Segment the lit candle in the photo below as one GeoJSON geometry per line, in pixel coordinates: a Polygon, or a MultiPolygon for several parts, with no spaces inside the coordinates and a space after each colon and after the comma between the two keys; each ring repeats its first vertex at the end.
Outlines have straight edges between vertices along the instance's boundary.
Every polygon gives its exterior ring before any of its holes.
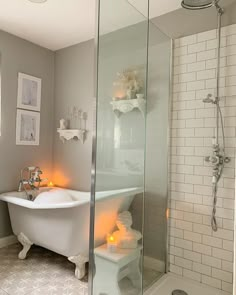
{"type": "Polygon", "coordinates": [[[48,184],[48,187],[53,187],[54,185],[52,181],[51,180],[48,184]]]}
{"type": "Polygon", "coordinates": [[[117,247],[117,243],[116,238],[112,235],[108,234],[107,237],[107,248],[109,252],[116,252],[117,247]]]}

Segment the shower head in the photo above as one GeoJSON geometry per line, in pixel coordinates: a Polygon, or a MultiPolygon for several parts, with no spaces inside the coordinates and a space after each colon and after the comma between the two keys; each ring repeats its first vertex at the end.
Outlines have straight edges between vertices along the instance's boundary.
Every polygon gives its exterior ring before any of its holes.
{"type": "Polygon", "coordinates": [[[209,7],[216,6],[217,8],[219,0],[183,0],[181,4],[183,8],[191,10],[198,10],[200,9],[211,8],[209,7]]]}

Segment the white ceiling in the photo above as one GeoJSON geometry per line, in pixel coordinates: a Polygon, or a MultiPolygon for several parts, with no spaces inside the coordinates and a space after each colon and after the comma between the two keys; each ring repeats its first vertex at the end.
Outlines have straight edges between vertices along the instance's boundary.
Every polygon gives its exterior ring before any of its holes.
{"type": "MultiPolygon", "coordinates": [[[[47,48],[54,50],[62,48],[88,40],[94,37],[95,33],[95,12],[96,0],[49,0],[45,3],[39,4],[33,3],[28,0],[0,0],[0,29],[47,48]]],[[[104,0],[100,2],[106,7],[106,13],[104,13],[105,8],[101,7],[104,21],[103,26],[103,32],[111,31],[133,23],[143,20],[140,14],[131,9],[130,5],[127,5],[127,1],[140,10],[144,14],[146,14],[146,6],[147,0],[104,0]]],[[[150,0],[150,11],[151,17],[159,16],[176,9],[180,7],[180,0],[150,0]]]]}
{"type": "Polygon", "coordinates": [[[94,37],[95,9],[95,0],[49,0],[45,3],[38,4],[25,0],[0,0],[0,29],[47,48],[55,50],[88,40],[94,37]]]}
{"type": "MultiPolygon", "coordinates": [[[[95,14],[96,0],[48,0],[46,3],[40,4],[33,3],[28,0],[0,0],[0,29],[52,50],[57,50],[75,44],[94,38],[95,32],[95,14]]],[[[100,9],[101,15],[101,33],[107,33],[139,22],[144,19],[142,15],[147,15],[147,0],[102,0],[100,9]],[[132,6],[136,7],[138,11],[132,8],[132,6]]],[[[164,24],[164,28],[174,24],[172,12],[177,11],[181,6],[181,0],[150,0],[150,18],[160,17],[162,19],[169,15],[164,24]]],[[[183,20],[184,23],[191,21],[191,14],[183,11],[179,10],[179,15],[189,15],[190,20],[183,20]]],[[[236,0],[220,0],[223,6],[236,1],[236,0]]],[[[177,29],[182,31],[184,27],[179,26],[177,29]]],[[[231,9],[229,9],[227,16],[229,18],[231,9]]],[[[205,20],[209,23],[209,18],[205,20]]]]}

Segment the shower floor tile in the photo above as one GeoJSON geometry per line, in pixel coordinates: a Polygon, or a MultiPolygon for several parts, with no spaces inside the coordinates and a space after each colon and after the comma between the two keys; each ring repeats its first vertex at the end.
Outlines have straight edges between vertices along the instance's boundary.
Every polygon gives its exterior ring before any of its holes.
{"type": "Polygon", "coordinates": [[[30,250],[27,260],[18,260],[18,254],[21,249],[21,245],[15,243],[14,245],[0,249],[0,295],[42,295],[87,295],[88,291],[88,285],[86,281],[80,281],[75,278],[74,273],[75,266],[67,260],[67,258],[43,248],[34,246],[30,250]]]}
{"type": "Polygon", "coordinates": [[[154,284],[154,283],[164,274],[156,270],[154,270],[150,268],[144,267],[143,278],[143,284],[144,290],[145,290],[154,284]]]}
{"type": "Polygon", "coordinates": [[[185,291],[188,295],[200,295],[198,294],[205,295],[232,295],[232,294],[213,288],[191,280],[186,278],[181,277],[173,274],[166,274],[156,283],[149,289],[145,292],[145,295],[171,295],[173,290],[178,289],[185,291]]]}

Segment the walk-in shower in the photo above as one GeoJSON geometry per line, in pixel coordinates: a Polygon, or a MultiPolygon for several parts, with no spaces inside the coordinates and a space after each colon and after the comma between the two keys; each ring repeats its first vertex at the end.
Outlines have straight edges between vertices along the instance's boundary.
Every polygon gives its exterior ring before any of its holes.
{"type": "Polygon", "coordinates": [[[222,113],[220,105],[220,78],[221,38],[222,16],[224,11],[219,4],[219,0],[210,1],[200,0],[182,0],[182,7],[186,9],[194,10],[203,9],[215,6],[218,15],[217,34],[217,56],[216,79],[216,94],[209,93],[205,99],[203,99],[203,103],[209,103],[215,105],[216,109],[216,118],[215,135],[212,141],[212,155],[205,157],[205,161],[209,163],[213,166],[212,177],[212,185],[213,205],[211,223],[212,229],[216,232],[218,228],[216,217],[217,205],[217,196],[218,184],[221,178],[224,168],[224,164],[229,162],[231,160],[225,154],[225,144],[224,125],[222,113]],[[222,138],[222,145],[220,145],[219,132],[219,125],[221,126],[222,138]]]}
{"type": "MultiPolygon", "coordinates": [[[[142,235],[137,250],[122,250],[121,246],[113,254],[107,253],[106,243],[115,247],[120,244],[116,239],[117,231],[116,224],[120,228],[120,211],[106,217],[115,227],[107,230],[108,238],[103,238],[103,246],[92,245],[90,260],[90,283],[92,294],[145,294],[182,295],[189,294],[225,295],[224,291],[230,292],[232,288],[232,228],[233,214],[230,200],[233,189],[232,181],[234,172],[232,166],[233,156],[229,147],[229,133],[235,131],[224,128],[226,112],[224,108],[228,102],[222,93],[220,65],[221,48],[235,39],[227,41],[221,30],[221,19],[224,13],[219,1],[196,1],[184,0],[181,5],[186,9],[180,9],[173,14],[174,18],[159,18],[151,19],[147,17],[148,2],[143,10],[136,7],[133,1],[119,1],[99,0],[98,60],[97,85],[97,120],[95,141],[91,222],[95,225],[94,235],[99,234],[101,223],[97,222],[99,215],[99,190],[109,190],[127,188],[139,188],[141,193],[134,195],[125,216],[133,219],[132,227],[142,235]],[[198,25],[197,21],[187,29],[183,19],[198,18],[202,13],[205,24],[198,25]],[[183,26],[171,35],[166,19],[174,26],[183,26]],[[218,20],[217,30],[213,30],[215,14],[218,20]],[[114,8],[119,13],[112,19],[114,8]]],[[[227,33],[224,28],[224,34],[231,37],[232,33],[227,33]]],[[[110,199],[106,202],[112,204],[115,200],[110,199]]],[[[226,121],[226,127],[233,123],[226,121]]],[[[224,48],[224,56],[228,52],[224,48]]]]}

